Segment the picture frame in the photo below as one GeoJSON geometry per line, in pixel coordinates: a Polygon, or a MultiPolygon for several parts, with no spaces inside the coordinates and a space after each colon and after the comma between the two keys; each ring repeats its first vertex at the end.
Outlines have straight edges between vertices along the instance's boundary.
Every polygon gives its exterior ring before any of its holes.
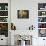
{"type": "Polygon", "coordinates": [[[17,10],[17,18],[20,19],[28,19],[29,17],[29,10],[17,10]]]}

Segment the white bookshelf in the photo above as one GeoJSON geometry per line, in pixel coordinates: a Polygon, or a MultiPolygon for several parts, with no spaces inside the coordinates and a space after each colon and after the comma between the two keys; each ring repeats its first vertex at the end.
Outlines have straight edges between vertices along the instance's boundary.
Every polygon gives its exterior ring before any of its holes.
{"type": "Polygon", "coordinates": [[[38,6],[38,31],[39,37],[46,37],[46,35],[41,33],[41,32],[45,31],[43,32],[46,33],[46,3],[39,3],[38,6]]]}

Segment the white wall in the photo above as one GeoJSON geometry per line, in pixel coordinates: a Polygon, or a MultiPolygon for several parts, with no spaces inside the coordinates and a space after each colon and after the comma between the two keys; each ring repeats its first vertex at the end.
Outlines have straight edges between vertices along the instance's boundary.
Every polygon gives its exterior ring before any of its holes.
{"type": "Polygon", "coordinates": [[[11,22],[12,22],[16,25],[16,29],[19,30],[26,30],[30,28],[28,27],[32,25],[32,23],[35,27],[36,30],[38,26],[38,24],[37,26],[38,20],[37,16],[38,14],[38,3],[42,2],[41,3],[43,2],[44,4],[46,1],[46,0],[11,0],[11,22]],[[29,10],[29,19],[18,19],[17,16],[17,10],[22,10],[25,9],[29,10]]]}
{"type": "Polygon", "coordinates": [[[16,24],[16,29],[19,30],[27,30],[29,27],[30,26],[33,24],[33,26],[34,24],[36,28],[37,23],[36,25],[37,21],[37,2],[36,1],[28,0],[11,0],[11,19],[12,21],[10,22],[14,22],[15,26],[16,24]],[[17,16],[17,10],[22,10],[25,9],[29,10],[29,19],[18,19],[17,16]]]}
{"type": "MultiPolygon", "coordinates": [[[[33,46],[42,46],[44,45],[43,42],[44,44],[43,39],[44,38],[39,38],[34,36],[38,36],[38,29],[37,31],[38,23],[38,17],[37,19],[38,15],[38,3],[46,3],[46,0],[11,0],[11,22],[13,22],[16,26],[16,30],[17,28],[16,32],[17,30],[21,30],[22,31],[23,29],[23,31],[28,30],[29,32],[28,27],[33,24],[35,26],[35,30],[36,34],[32,33],[35,35],[33,35],[34,37],[32,41],[33,41],[33,46]],[[18,19],[17,16],[17,10],[23,10],[21,9],[25,9],[29,10],[29,19],[18,19]],[[38,43],[39,43],[39,44],[38,45],[38,43]],[[42,44],[43,45],[41,45],[41,44],[42,44]]],[[[18,32],[19,32],[19,31],[18,31],[18,32]]]]}

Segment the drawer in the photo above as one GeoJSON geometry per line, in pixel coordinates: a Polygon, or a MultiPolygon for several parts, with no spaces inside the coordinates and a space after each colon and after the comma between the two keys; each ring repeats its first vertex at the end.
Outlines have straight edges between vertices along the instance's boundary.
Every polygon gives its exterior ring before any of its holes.
{"type": "Polygon", "coordinates": [[[8,43],[8,39],[6,38],[2,38],[1,36],[0,41],[0,45],[7,45],[8,43]]]}

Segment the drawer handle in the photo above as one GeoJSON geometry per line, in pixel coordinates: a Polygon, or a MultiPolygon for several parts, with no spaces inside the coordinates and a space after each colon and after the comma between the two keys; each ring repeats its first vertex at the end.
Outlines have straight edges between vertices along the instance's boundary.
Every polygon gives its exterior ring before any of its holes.
{"type": "Polygon", "coordinates": [[[2,38],[1,40],[3,40],[2,38]]]}
{"type": "Polygon", "coordinates": [[[43,40],[45,40],[44,38],[43,40]]]}

